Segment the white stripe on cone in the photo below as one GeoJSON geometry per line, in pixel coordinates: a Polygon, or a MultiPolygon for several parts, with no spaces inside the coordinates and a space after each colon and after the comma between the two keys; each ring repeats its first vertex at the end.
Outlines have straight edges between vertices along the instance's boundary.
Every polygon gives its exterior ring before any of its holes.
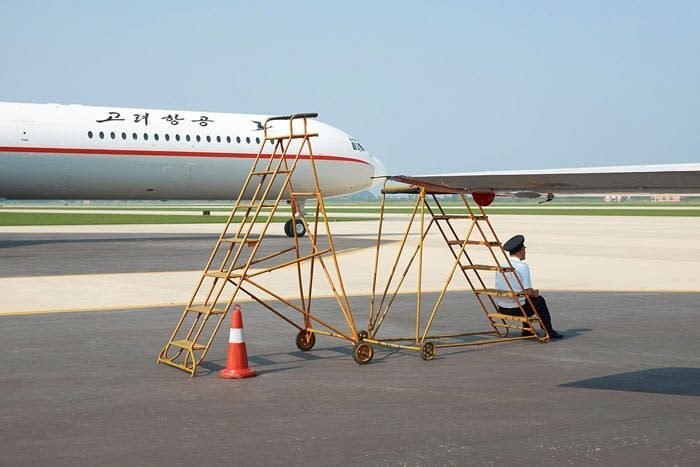
{"type": "Polygon", "coordinates": [[[229,342],[229,343],[234,344],[238,344],[246,342],[244,340],[243,329],[231,328],[230,327],[229,342]]]}

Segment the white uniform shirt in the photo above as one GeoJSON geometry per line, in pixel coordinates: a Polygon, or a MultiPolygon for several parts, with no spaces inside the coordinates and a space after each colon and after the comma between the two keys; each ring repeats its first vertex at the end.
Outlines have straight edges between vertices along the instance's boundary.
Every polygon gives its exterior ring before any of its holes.
{"type": "MultiPolygon", "coordinates": [[[[510,260],[522,284],[524,289],[532,288],[529,266],[518,258],[514,256],[510,256],[510,260]]],[[[504,275],[500,273],[496,273],[495,282],[495,289],[509,291],[510,289],[506,280],[508,280],[513,290],[517,293],[522,291],[519,286],[518,282],[512,272],[508,272],[504,275]]],[[[517,308],[516,301],[509,297],[496,297],[496,302],[499,307],[508,308],[517,308]]],[[[524,305],[526,301],[525,297],[519,297],[520,305],[524,305]]]]}

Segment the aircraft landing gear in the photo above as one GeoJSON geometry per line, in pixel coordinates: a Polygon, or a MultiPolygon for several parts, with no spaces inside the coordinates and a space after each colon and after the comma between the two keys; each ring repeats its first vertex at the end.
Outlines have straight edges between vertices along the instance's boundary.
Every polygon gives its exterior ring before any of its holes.
{"type": "Polygon", "coordinates": [[[294,230],[293,224],[296,228],[296,237],[303,237],[306,233],[306,227],[301,219],[291,219],[286,221],[284,225],[284,230],[285,234],[289,237],[294,237],[294,230]]]}

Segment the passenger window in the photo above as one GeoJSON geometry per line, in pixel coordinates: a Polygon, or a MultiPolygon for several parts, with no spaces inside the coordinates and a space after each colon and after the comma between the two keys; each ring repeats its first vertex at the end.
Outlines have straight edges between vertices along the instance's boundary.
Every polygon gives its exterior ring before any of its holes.
{"type": "Polygon", "coordinates": [[[177,134],[175,136],[176,141],[180,142],[178,141],[180,141],[180,136],[181,135],[177,134]]]}
{"type": "Polygon", "coordinates": [[[257,136],[255,140],[257,144],[260,144],[260,138],[258,137],[257,136]]]}
{"type": "Polygon", "coordinates": [[[159,140],[159,136],[156,132],[156,134],[154,134],[154,138],[157,142],[159,140]]]}
{"type": "Polygon", "coordinates": [[[237,143],[241,143],[241,139],[240,137],[236,137],[236,141],[237,143]]]}
{"type": "Polygon", "coordinates": [[[250,137],[246,137],[246,143],[250,144],[250,137]]]}
{"type": "Polygon", "coordinates": [[[166,133],[164,136],[165,140],[168,141],[170,140],[170,138],[169,134],[166,133]]]}
{"type": "Polygon", "coordinates": [[[186,136],[186,141],[189,142],[191,141],[191,138],[189,134],[187,135],[186,136]]]}
{"type": "Polygon", "coordinates": [[[143,139],[146,140],[148,140],[148,134],[146,133],[143,134],[143,139]]]}
{"type": "Polygon", "coordinates": [[[122,140],[126,140],[127,138],[127,134],[124,132],[121,133],[122,140]]]}
{"type": "Polygon", "coordinates": [[[228,136],[226,138],[227,143],[231,143],[231,138],[232,137],[228,136]]]}
{"type": "Polygon", "coordinates": [[[116,137],[115,132],[111,132],[110,135],[111,139],[113,139],[113,141],[116,137]]]}
{"type": "Polygon", "coordinates": [[[88,131],[87,135],[88,137],[88,138],[92,139],[93,137],[93,133],[92,131],[88,131]]]}
{"type": "Polygon", "coordinates": [[[211,138],[208,134],[206,137],[207,142],[211,142],[211,138]]]}
{"type": "Polygon", "coordinates": [[[196,135],[196,140],[197,142],[201,142],[201,138],[200,135],[196,135]]]}
{"type": "Polygon", "coordinates": [[[99,135],[100,139],[104,139],[104,134],[103,132],[99,132],[99,135]]]}
{"type": "Polygon", "coordinates": [[[217,136],[216,139],[218,143],[221,143],[221,137],[219,136],[217,136]]]}
{"type": "Polygon", "coordinates": [[[133,140],[137,140],[137,133],[133,133],[132,136],[133,140]]]}

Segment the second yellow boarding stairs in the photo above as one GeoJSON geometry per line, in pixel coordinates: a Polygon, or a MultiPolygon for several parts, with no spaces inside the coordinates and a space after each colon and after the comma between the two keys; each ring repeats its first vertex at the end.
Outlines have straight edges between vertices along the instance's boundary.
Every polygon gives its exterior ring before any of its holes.
{"type": "MultiPolygon", "coordinates": [[[[472,207],[463,192],[441,188],[435,193],[424,187],[413,186],[406,188],[401,187],[383,190],[384,194],[382,208],[387,194],[417,194],[418,196],[410,221],[383,294],[375,298],[377,264],[379,253],[379,244],[375,264],[375,283],[372,294],[372,301],[368,331],[360,331],[366,343],[419,351],[424,360],[432,360],[437,348],[480,345],[515,339],[536,339],[544,343],[550,339],[540,315],[536,312],[529,318],[520,302],[522,298],[535,311],[532,301],[522,293],[523,285],[514,268],[482,206],[472,207]],[[406,338],[379,338],[378,333],[411,265],[418,255],[419,270],[423,268],[422,252],[427,234],[436,227],[454,259],[451,269],[437,300],[422,329],[420,302],[421,287],[419,282],[415,330],[414,343],[403,345],[398,342],[410,340],[406,338]],[[458,332],[433,336],[429,332],[455,273],[460,274],[465,278],[491,326],[491,331],[471,332],[458,332]],[[395,292],[390,296],[389,289],[411,228],[417,216],[424,227],[419,235],[417,245],[395,292]],[[464,210],[458,214],[454,213],[454,205],[448,212],[439,201],[439,195],[456,195],[461,199],[464,210]],[[496,297],[512,300],[516,315],[500,313],[496,297]],[[495,337],[451,343],[439,343],[439,339],[447,338],[473,337],[495,333],[495,337]],[[495,274],[504,274],[508,290],[498,290],[486,284],[492,284],[495,274]],[[484,248],[488,251],[486,265],[483,257],[479,263],[473,259],[477,248],[484,248]],[[512,331],[520,331],[523,335],[513,335],[512,331]],[[466,231],[461,225],[466,221],[466,231]],[[429,219],[426,226],[424,218],[429,219]]],[[[366,352],[371,357],[373,351],[366,352]]]]}
{"type": "Polygon", "coordinates": [[[180,369],[194,376],[198,365],[202,362],[239,291],[244,293],[298,329],[297,346],[302,350],[310,350],[315,341],[314,333],[325,333],[311,327],[312,320],[331,330],[324,334],[353,341],[358,338],[340,275],[317,176],[310,140],[319,134],[309,132],[307,120],[316,117],[316,113],[295,115],[269,118],[265,123],[263,140],[256,158],[231,213],[204,269],[192,295],[167,343],[158,356],[158,362],[180,369]],[[314,260],[318,260],[332,287],[350,330],[342,331],[311,314],[312,279],[303,284],[301,263],[309,260],[312,278],[314,268],[314,260]],[[288,199],[291,205],[293,241],[291,246],[272,252],[260,249],[275,212],[288,199]],[[274,291],[261,285],[256,278],[266,273],[296,264],[299,276],[300,305],[293,304],[274,291]],[[315,191],[305,193],[295,192],[292,183],[292,176],[301,158],[309,161],[315,181],[315,191]],[[297,199],[316,199],[316,212],[311,229],[302,215],[297,199]],[[282,302],[303,315],[303,325],[298,324],[269,304],[275,300],[282,302]],[[307,231],[312,251],[307,254],[300,253],[300,240],[296,226],[300,221],[307,231]],[[274,120],[289,120],[289,133],[268,135],[268,123],[274,120]],[[331,254],[340,285],[336,288],[321,255],[331,254]],[[319,218],[325,226],[329,247],[320,248],[317,244],[319,218]],[[256,271],[251,266],[262,266],[256,271]],[[293,259],[284,259],[291,254],[293,259]]]}

